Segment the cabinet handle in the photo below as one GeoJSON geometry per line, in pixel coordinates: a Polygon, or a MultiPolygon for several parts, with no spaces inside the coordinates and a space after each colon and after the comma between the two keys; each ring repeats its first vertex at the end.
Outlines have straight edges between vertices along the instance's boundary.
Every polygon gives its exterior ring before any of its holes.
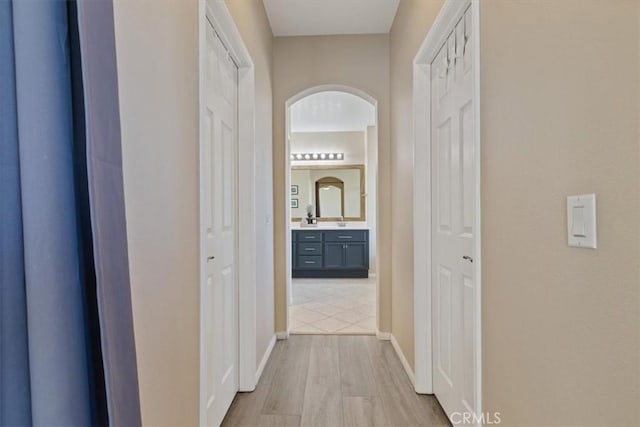
{"type": "Polygon", "coordinates": [[[305,251],[314,251],[317,249],[313,248],[305,248],[305,251]]]}
{"type": "Polygon", "coordinates": [[[315,236],[305,236],[305,239],[314,239],[317,237],[315,236]]]}
{"type": "Polygon", "coordinates": [[[338,236],[338,238],[343,239],[351,239],[354,237],[352,236],[338,236]]]}
{"type": "Polygon", "coordinates": [[[317,262],[313,261],[305,261],[305,264],[314,264],[317,262]]]}

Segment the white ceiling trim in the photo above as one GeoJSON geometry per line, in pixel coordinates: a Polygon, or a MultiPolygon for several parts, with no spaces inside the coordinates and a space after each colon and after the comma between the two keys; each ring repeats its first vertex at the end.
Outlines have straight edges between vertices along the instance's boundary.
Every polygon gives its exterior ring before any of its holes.
{"type": "Polygon", "coordinates": [[[384,34],[390,31],[400,0],[263,0],[267,14],[274,36],[299,36],[322,35],[358,34],[384,34]]]}

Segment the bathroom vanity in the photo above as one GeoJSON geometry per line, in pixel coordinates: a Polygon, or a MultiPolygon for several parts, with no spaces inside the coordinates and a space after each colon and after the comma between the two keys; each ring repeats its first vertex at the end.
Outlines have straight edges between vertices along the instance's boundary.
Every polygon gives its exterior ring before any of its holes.
{"type": "Polygon", "coordinates": [[[292,229],[292,278],[367,278],[369,269],[369,230],[360,228],[333,228],[324,227],[311,229],[292,229]]]}

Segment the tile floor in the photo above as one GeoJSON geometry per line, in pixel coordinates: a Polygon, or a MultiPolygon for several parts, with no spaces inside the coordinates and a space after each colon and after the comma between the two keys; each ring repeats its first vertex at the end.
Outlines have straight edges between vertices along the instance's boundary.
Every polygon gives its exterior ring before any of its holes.
{"type": "Polygon", "coordinates": [[[375,278],[367,279],[294,279],[292,284],[293,290],[292,304],[289,308],[290,324],[290,333],[295,334],[375,334],[376,328],[376,307],[375,278]]]}

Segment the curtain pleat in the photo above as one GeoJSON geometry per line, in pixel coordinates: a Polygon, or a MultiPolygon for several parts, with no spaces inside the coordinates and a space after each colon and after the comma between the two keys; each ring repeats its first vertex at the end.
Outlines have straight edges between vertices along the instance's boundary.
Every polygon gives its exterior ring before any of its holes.
{"type": "Polygon", "coordinates": [[[82,69],[82,58],[78,27],[77,4],[75,0],[68,0],[69,41],[73,128],[74,166],[77,217],[78,225],[78,240],[81,271],[80,272],[83,284],[83,300],[87,348],[87,356],[92,422],[92,426],[108,426],[106,391],[104,377],[104,361],[102,357],[102,336],[98,310],[96,273],[93,249],[93,240],[91,213],[89,195],[89,184],[87,158],[87,150],[86,115],[84,93],[84,81],[82,69]]]}
{"type": "Polygon", "coordinates": [[[114,28],[112,1],[0,0],[0,369],[0,426],[141,426],[128,262],[114,28]]]}
{"type": "Polygon", "coordinates": [[[23,252],[21,199],[15,77],[13,46],[13,30],[12,7],[10,2],[0,1],[0,194],[2,198],[0,206],[0,320],[2,327],[0,338],[0,426],[31,425],[31,408],[28,351],[26,299],[23,252]]]}
{"type": "Polygon", "coordinates": [[[99,310],[106,392],[110,424],[120,426],[141,426],[141,419],[139,403],[136,358],[130,290],[120,129],[116,58],[112,1],[84,1],[78,3],[78,27],[80,40],[86,126],[86,143],[93,243],[96,272],[96,291],[99,310]]]}
{"type": "Polygon", "coordinates": [[[89,382],[84,305],[84,295],[79,252],[77,213],[73,165],[73,137],[67,9],[66,3],[58,1],[15,1],[13,7],[14,43],[24,244],[32,418],[35,425],[91,426],[91,395],[89,382]]]}

